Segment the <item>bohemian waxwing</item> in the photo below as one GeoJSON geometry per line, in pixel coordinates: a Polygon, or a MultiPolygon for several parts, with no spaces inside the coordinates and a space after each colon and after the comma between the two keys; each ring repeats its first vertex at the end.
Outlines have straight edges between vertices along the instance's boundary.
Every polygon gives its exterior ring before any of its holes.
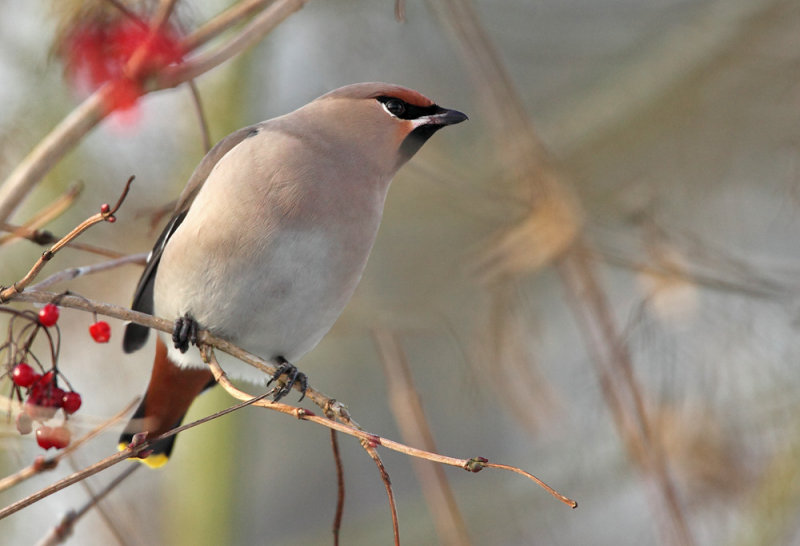
{"type": "MultiPolygon", "coordinates": [[[[120,439],[121,450],[141,431],[153,438],[179,425],[195,397],[215,382],[197,351],[186,351],[199,326],[279,365],[282,372],[305,385],[305,377],[291,365],[317,344],[343,310],[358,284],[378,230],[388,186],[395,173],[438,129],[467,120],[462,112],[441,108],[420,93],[399,86],[382,83],[360,83],[339,88],[286,115],[235,131],[217,144],[200,162],[179,199],[173,216],[154,246],[135,292],[132,309],[177,321],[171,342],[158,336],[154,364],[146,394],[120,439]]],[[[263,373],[221,353],[220,362],[226,373],[253,381],[264,381],[263,373]]],[[[144,346],[149,329],[132,323],[126,327],[123,346],[128,353],[144,346]]],[[[174,445],[174,436],[156,443],[144,462],[153,467],[165,463],[174,445]]],[[[278,399],[289,391],[285,387],[274,395],[278,399]]]]}

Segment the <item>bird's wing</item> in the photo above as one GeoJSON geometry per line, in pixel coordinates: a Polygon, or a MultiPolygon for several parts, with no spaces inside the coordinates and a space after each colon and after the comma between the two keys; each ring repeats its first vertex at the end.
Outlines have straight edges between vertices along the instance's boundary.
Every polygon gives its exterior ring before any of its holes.
{"type": "MultiPolygon", "coordinates": [[[[220,141],[209,151],[196,168],[179,198],[173,216],[157,240],[154,247],[148,256],[146,266],[140,278],[135,291],[131,309],[152,315],[154,308],[153,293],[155,277],[162,253],[172,235],[184,219],[192,203],[214,167],[221,158],[245,139],[258,133],[263,124],[259,124],[243,128],[232,133],[220,141]]],[[[135,323],[129,323],[126,327],[123,342],[123,348],[126,353],[134,352],[144,345],[149,333],[149,328],[135,323]]]]}

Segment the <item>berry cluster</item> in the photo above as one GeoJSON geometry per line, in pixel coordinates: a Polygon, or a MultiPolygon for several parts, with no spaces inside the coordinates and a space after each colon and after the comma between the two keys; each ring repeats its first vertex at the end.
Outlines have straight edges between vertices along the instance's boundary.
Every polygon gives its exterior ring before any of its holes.
{"type": "Polygon", "coordinates": [[[41,426],[36,429],[37,444],[44,449],[54,448],[59,449],[66,447],[70,441],[70,434],[68,428],[64,425],[53,427],[45,426],[44,422],[54,417],[59,409],[64,412],[65,417],[74,413],[79,409],[82,403],[81,395],[73,390],[66,391],[58,386],[57,380],[58,376],[56,369],[52,369],[43,374],[37,373],[32,366],[24,362],[20,362],[12,369],[11,378],[15,386],[26,390],[25,400],[22,412],[17,416],[16,423],[18,431],[22,434],[29,434],[32,430],[34,421],[39,422],[41,426]]]}
{"type": "MultiPolygon", "coordinates": [[[[16,425],[20,435],[33,433],[34,423],[38,423],[35,434],[38,445],[44,449],[61,449],[70,444],[70,433],[65,423],[68,417],[78,411],[82,404],[82,396],[74,390],[56,367],[59,341],[54,342],[52,334],[49,329],[55,326],[56,340],[60,338],[56,324],[59,318],[59,308],[55,303],[48,303],[36,314],[15,312],[16,319],[24,320],[26,325],[22,330],[29,334],[20,337],[27,338],[21,343],[22,349],[17,351],[11,358],[9,374],[16,397],[23,403],[23,409],[16,419],[16,425]],[[38,331],[44,331],[50,343],[53,361],[52,366],[47,370],[29,350],[38,331]],[[49,426],[44,424],[55,416],[61,410],[64,418],[62,424],[57,426],[49,426]],[[66,389],[59,387],[59,378],[66,383],[66,389]]],[[[89,328],[90,336],[98,343],[106,343],[110,340],[111,330],[107,322],[97,320],[97,316],[89,328]]]]}

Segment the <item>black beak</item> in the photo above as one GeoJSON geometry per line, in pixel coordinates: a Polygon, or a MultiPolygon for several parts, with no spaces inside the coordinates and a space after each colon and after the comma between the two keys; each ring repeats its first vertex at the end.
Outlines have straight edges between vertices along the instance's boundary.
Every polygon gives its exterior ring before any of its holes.
{"type": "Polygon", "coordinates": [[[429,116],[430,124],[438,126],[444,126],[457,124],[469,119],[467,115],[459,111],[447,109],[439,107],[439,110],[434,114],[429,116]]]}

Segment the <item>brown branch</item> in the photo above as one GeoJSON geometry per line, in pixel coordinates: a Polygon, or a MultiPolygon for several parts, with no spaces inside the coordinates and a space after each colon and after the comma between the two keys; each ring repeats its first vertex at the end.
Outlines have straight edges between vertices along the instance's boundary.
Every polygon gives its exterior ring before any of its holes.
{"type": "MultiPolygon", "coordinates": [[[[266,400],[254,399],[248,394],[238,389],[231,384],[213,357],[213,351],[209,351],[209,347],[217,348],[271,375],[277,371],[277,367],[223,339],[217,337],[204,330],[198,333],[198,342],[203,348],[201,353],[215,375],[221,378],[220,384],[233,397],[255,405],[279,411],[302,420],[311,421],[326,427],[407,455],[476,472],[482,468],[474,461],[486,461],[482,458],[460,459],[442,455],[415,448],[365,431],[352,419],[345,405],[309,387],[306,392],[306,396],[326,411],[332,412],[340,422],[317,416],[308,410],[266,400]]],[[[46,303],[59,296],[59,306],[95,312],[102,315],[134,322],[167,333],[172,332],[173,322],[118,306],[110,304],[94,302],[83,297],[47,292],[30,291],[14,296],[15,301],[46,303]]],[[[568,505],[574,507],[578,504],[569,500],[568,505]]],[[[556,497],[563,501],[564,497],[556,497]]]]}
{"type": "Polygon", "coordinates": [[[110,208],[106,205],[101,206],[101,211],[85,220],[53,245],[49,250],[45,251],[25,276],[19,281],[1,291],[0,292],[0,303],[6,302],[16,294],[21,293],[38,274],[46,264],[59,250],[86,230],[96,224],[105,221],[113,223],[116,219],[114,215],[121,205],[127,195],[134,177],[132,176],[128,180],[116,204],[110,208]]]}
{"type": "Polygon", "coordinates": [[[396,503],[389,475],[377,451],[370,441],[366,440],[362,440],[361,445],[373,460],[377,466],[386,490],[390,506],[392,521],[394,541],[395,546],[400,546],[399,529],[399,522],[397,514],[396,503]]]}
{"type": "Polygon", "coordinates": [[[50,546],[63,543],[71,536],[74,526],[80,519],[84,515],[92,508],[96,506],[105,496],[117,487],[134,472],[139,469],[142,465],[130,465],[97,493],[91,492],[91,499],[77,510],[71,510],[64,515],[61,520],[42,540],[37,543],[37,546],[50,546]]]}
{"type": "Polygon", "coordinates": [[[577,508],[578,504],[577,502],[561,494],[557,491],[534,475],[517,467],[486,461],[479,460],[474,464],[487,468],[495,468],[510,471],[526,477],[536,483],[557,499],[573,508],[577,508]]]}
{"type": "MultiPolygon", "coordinates": [[[[44,245],[51,244],[61,238],[46,230],[27,230],[21,226],[5,223],[0,223],[0,231],[13,232],[13,238],[23,238],[39,245],[44,245]]],[[[71,249],[83,251],[113,259],[125,256],[125,254],[120,252],[89,244],[72,241],[65,245],[71,249]]]]}
{"type": "Polygon", "coordinates": [[[345,484],[342,461],[338,443],[338,438],[336,430],[330,430],[331,446],[335,465],[337,480],[337,498],[336,509],[332,527],[332,531],[334,538],[334,546],[338,546],[345,499],[345,484]]]}
{"type": "MultiPolygon", "coordinates": [[[[318,416],[307,410],[267,400],[257,400],[252,405],[275,410],[302,420],[312,422],[354,437],[366,442],[372,446],[381,446],[406,455],[464,469],[475,473],[487,466],[488,460],[482,457],[476,457],[469,459],[460,459],[443,455],[412,447],[366,431],[348,424],[339,422],[323,417],[318,416]]],[[[232,396],[240,400],[252,400],[251,396],[232,385],[217,361],[212,346],[204,344],[201,350],[204,362],[209,366],[217,382],[232,396]]],[[[578,507],[576,502],[558,493],[548,485],[545,489],[558,499],[573,508],[578,507]]],[[[521,471],[522,475],[528,476],[538,484],[545,483],[531,474],[521,471]]],[[[507,469],[501,465],[496,468],[507,469]]]]}
{"type": "Polygon", "coordinates": [[[215,50],[201,54],[179,65],[167,68],[155,78],[154,89],[171,88],[192,79],[212,69],[256,44],[268,33],[292,14],[302,8],[308,0],[277,0],[267,8],[242,29],[237,35],[215,50]]]}
{"type": "Polygon", "coordinates": [[[131,264],[144,265],[148,254],[146,253],[125,255],[116,259],[85,266],[66,269],[51,275],[38,283],[28,287],[28,290],[35,291],[41,291],[54,284],[71,280],[85,275],[94,274],[107,271],[125,265],[131,264]]]}
{"type": "Polygon", "coordinates": [[[182,46],[185,51],[192,51],[207,43],[225,31],[240,23],[243,20],[262,10],[276,0],[249,0],[240,2],[218,15],[188,36],[182,42],[182,46]]]}
{"type": "Polygon", "coordinates": [[[89,477],[124,460],[137,454],[145,449],[149,446],[149,442],[145,442],[133,449],[122,451],[104,458],[99,461],[80,471],[74,473],[0,510],[0,520],[13,514],[24,508],[65,488],[89,477]]]}

